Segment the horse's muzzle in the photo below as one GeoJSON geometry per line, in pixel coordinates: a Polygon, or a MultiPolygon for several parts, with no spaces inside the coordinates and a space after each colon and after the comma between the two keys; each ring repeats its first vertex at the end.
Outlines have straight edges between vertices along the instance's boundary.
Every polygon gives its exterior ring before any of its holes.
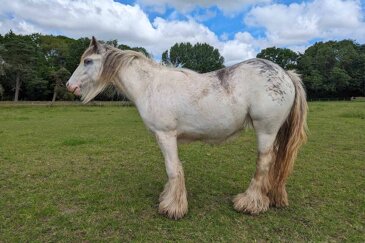
{"type": "Polygon", "coordinates": [[[72,84],[66,83],[66,86],[69,92],[73,93],[75,95],[80,96],[80,89],[79,85],[72,84]]]}

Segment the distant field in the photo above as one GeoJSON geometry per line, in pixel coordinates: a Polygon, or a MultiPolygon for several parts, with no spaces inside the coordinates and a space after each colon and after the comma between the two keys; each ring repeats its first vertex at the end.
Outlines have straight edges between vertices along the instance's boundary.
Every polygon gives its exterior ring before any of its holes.
{"type": "Polygon", "coordinates": [[[135,108],[115,106],[56,106],[22,105],[14,107],[10,103],[0,104],[0,242],[51,241],[159,241],[233,241],[237,242],[288,241],[334,241],[365,242],[365,102],[310,102],[309,122],[310,134],[308,143],[301,151],[293,174],[288,183],[290,206],[285,209],[272,209],[258,216],[250,216],[235,212],[230,199],[236,194],[245,190],[254,171],[256,151],[254,131],[248,131],[237,139],[220,146],[212,146],[200,143],[180,146],[180,155],[185,170],[189,204],[189,214],[180,221],[172,221],[157,213],[158,197],[166,181],[165,170],[162,156],[153,138],[145,128],[135,108]]]}

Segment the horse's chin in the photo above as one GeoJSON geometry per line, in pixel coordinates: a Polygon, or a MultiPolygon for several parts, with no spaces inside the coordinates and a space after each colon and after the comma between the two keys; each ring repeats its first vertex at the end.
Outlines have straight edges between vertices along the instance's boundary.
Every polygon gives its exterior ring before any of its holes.
{"type": "Polygon", "coordinates": [[[99,84],[97,85],[85,85],[80,88],[80,93],[82,102],[85,104],[92,100],[93,99],[106,88],[106,85],[104,84],[99,84]]]}
{"type": "Polygon", "coordinates": [[[77,96],[81,96],[81,91],[79,87],[76,87],[74,91],[72,93],[77,96]]]}

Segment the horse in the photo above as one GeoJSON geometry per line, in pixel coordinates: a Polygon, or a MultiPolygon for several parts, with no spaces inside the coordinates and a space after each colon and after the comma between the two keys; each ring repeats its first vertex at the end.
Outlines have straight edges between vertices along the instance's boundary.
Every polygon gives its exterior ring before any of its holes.
{"type": "Polygon", "coordinates": [[[201,74],[187,69],[171,67],[157,63],[138,52],[122,50],[100,43],[93,37],[89,46],[83,54],[79,65],[70,78],[66,85],[69,91],[81,97],[83,103],[87,103],[108,86],[112,85],[134,103],[146,127],[153,133],[162,152],[164,159],[168,180],[159,198],[158,212],[172,219],[179,219],[188,213],[187,194],[183,169],[178,154],[178,144],[182,142],[203,141],[210,143],[221,143],[248,127],[252,127],[255,131],[257,142],[257,154],[256,170],[246,191],[233,197],[233,206],[236,211],[254,215],[267,211],[271,207],[288,207],[288,198],[286,188],[286,181],[291,171],[299,149],[305,143],[307,136],[307,127],[306,123],[307,109],[306,94],[299,75],[294,71],[286,71],[271,61],[255,58],[215,71],[201,74]]]}

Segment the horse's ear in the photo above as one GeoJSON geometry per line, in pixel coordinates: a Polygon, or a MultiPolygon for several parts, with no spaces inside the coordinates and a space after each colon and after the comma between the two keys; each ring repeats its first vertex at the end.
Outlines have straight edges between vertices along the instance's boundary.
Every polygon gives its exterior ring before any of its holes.
{"type": "Polygon", "coordinates": [[[95,53],[101,54],[101,53],[105,51],[105,48],[98,42],[94,36],[93,35],[89,46],[90,47],[92,47],[95,53]]]}
{"type": "Polygon", "coordinates": [[[92,39],[91,39],[89,47],[94,47],[98,45],[98,43],[95,37],[93,36],[92,35],[92,39]]]}

